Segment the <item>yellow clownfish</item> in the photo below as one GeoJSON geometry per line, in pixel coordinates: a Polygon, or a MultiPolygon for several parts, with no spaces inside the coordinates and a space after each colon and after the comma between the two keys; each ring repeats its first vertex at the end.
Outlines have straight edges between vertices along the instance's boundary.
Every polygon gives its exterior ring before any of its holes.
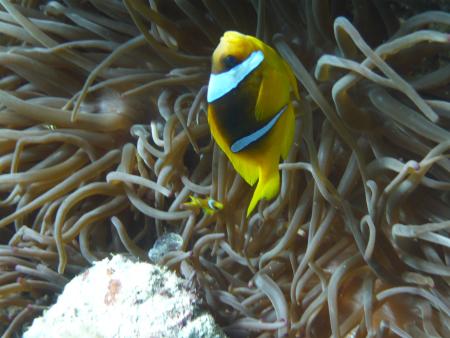
{"type": "Polygon", "coordinates": [[[197,209],[202,209],[205,214],[209,215],[213,215],[218,212],[218,211],[223,210],[223,204],[215,200],[210,197],[205,198],[201,198],[190,195],[189,197],[191,201],[183,203],[183,206],[187,208],[196,210],[197,209]]]}
{"type": "Polygon", "coordinates": [[[280,180],[278,166],[280,158],[286,158],[293,141],[295,125],[294,111],[291,102],[291,92],[298,100],[299,96],[296,80],[288,64],[278,55],[276,51],[255,37],[228,30],[222,37],[212,56],[212,71],[210,77],[207,96],[208,106],[208,122],[215,141],[227,156],[236,170],[251,187],[258,181],[257,185],[247,210],[248,217],[260,199],[273,199],[279,191],[280,180]]]}

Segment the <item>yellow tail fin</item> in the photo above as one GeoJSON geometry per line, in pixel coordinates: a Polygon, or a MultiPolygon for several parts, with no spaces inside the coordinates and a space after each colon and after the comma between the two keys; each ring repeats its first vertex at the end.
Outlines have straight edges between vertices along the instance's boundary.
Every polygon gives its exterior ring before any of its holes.
{"type": "Polygon", "coordinates": [[[279,190],[280,180],[278,166],[275,166],[275,170],[268,170],[265,168],[259,168],[259,177],[257,185],[247,210],[247,217],[248,217],[261,199],[271,199],[276,196],[279,190]]]}

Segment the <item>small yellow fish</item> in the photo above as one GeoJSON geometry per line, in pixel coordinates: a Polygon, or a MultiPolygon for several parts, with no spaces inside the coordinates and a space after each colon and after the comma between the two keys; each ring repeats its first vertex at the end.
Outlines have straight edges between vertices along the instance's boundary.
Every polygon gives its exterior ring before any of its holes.
{"type": "Polygon", "coordinates": [[[204,198],[199,198],[191,195],[189,196],[191,200],[192,201],[183,203],[184,206],[188,208],[197,209],[201,208],[205,214],[210,215],[212,215],[219,211],[223,209],[223,204],[215,200],[210,197],[204,198]]]}
{"type": "Polygon", "coordinates": [[[251,187],[258,182],[247,210],[248,217],[260,199],[273,199],[279,191],[280,180],[278,166],[280,158],[286,158],[293,141],[295,125],[295,119],[291,95],[298,99],[299,95],[296,80],[289,65],[271,47],[254,37],[231,31],[224,33],[212,56],[212,70],[208,86],[208,122],[214,139],[227,156],[236,170],[251,187]]]}

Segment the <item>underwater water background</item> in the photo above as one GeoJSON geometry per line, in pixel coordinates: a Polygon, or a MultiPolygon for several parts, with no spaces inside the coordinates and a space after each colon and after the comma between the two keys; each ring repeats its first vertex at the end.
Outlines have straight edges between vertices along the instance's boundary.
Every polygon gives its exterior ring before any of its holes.
{"type": "Polygon", "coordinates": [[[169,232],[179,234],[183,240],[178,250],[168,252],[159,262],[192,282],[204,299],[204,304],[230,337],[327,337],[403,337],[450,336],[450,265],[449,239],[450,217],[450,131],[450,18],[448,1],[359,1],[265,0],[241,1],[187,0],[162,1],[154,0],[23,1],[0,0],[0,331],[7,337],[19,336],[26,325],[54,302],[66,283],[95,261],[120,251],[148,262],[148,251],[157,239],[169,232]],[[292,68],[300,89],[300,100],[295,103],[296,129],[294,144],[286,160],[280,164],[281,190],[275,199],[261,202],[249,219],[245,214],[253,191],[233,169],[227,158],[212,141],[206,115],[206,93],[212,52],[226,29],[254,35],[277,50],[292,68]],[[211,215],[184,207],[190,196],[209,197],[223,204],[223,209],[211,215]]]}

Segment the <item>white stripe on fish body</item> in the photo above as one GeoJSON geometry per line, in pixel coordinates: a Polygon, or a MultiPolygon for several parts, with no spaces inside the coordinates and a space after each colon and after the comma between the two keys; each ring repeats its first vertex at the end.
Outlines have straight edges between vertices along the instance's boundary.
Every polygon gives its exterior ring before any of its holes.
{"type": "Polygon", "coordinates": [[[232,144],[231,147],[232,152],[236,153],[246,148],[253,143],[257,141],[267,134],[274,126],[281,116],[287,109],[287,105],[285,105],[269,122],[259,129],[252,133],[246,136],[239,139],[232,144]]]}
{"type": "Polygon", "coordinates": [[[219,210],[215,205],[215,200],[211,198],[209,198],[207,202],[208,205],[210,209],[215,210],[215,211],[219,210]]]}
{"type": "Polygon", "coordinates": [[[250,54],[248,58],[239,64],[227,71],[219,74],[211,74],[209,80],[207,98],[207,102],[210,103],[224,96],[234,89],[253,71],[261,64],[264,59],[264,55],[262,51],[258,50],[250,54]]]}

